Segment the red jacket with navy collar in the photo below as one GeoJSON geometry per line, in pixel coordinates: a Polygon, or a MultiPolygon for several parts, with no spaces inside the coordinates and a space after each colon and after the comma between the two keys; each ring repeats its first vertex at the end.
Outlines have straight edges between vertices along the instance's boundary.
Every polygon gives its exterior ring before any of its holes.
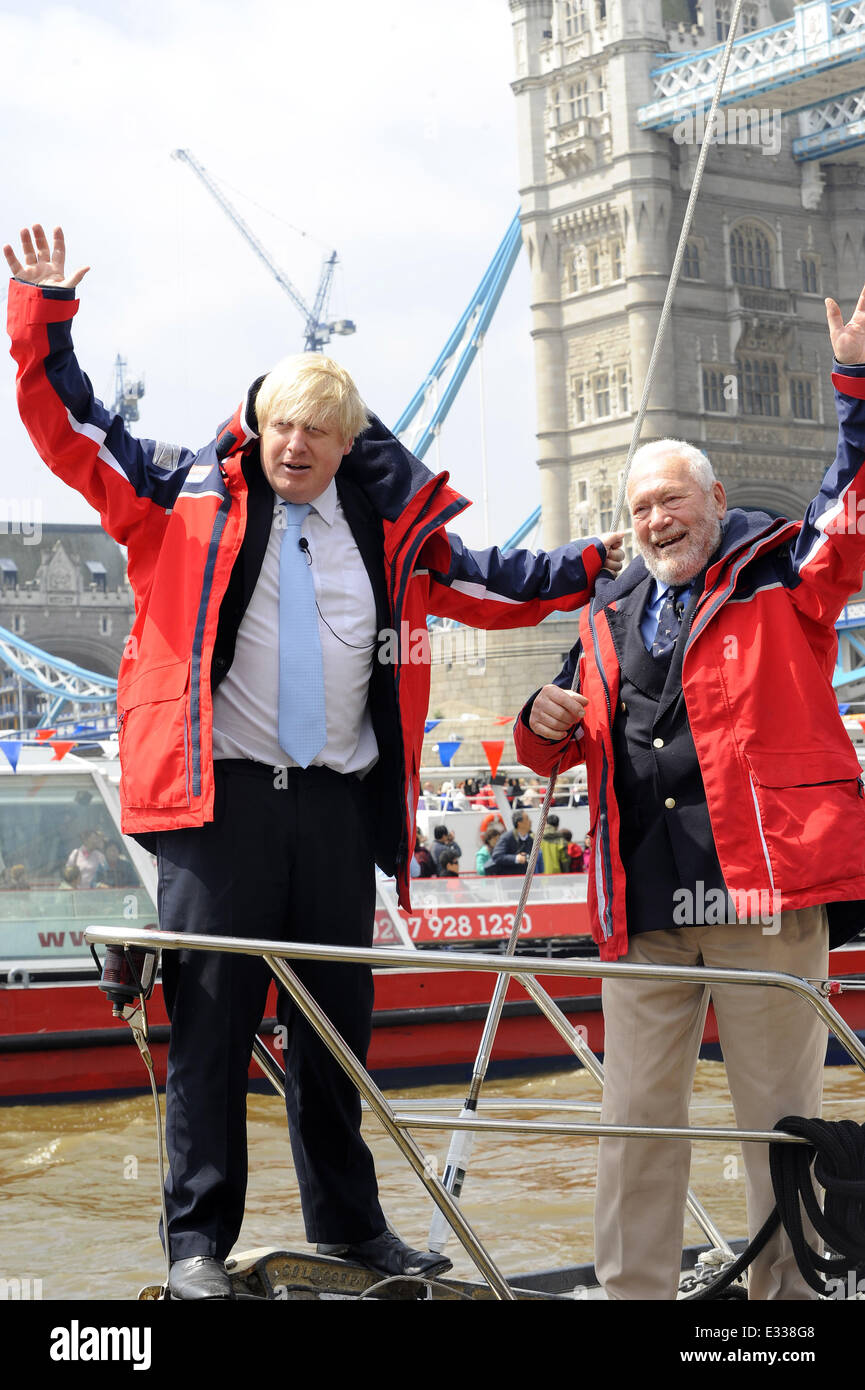
{"type": "MultiPolygon", "coordinates": [[[[847,599],[860,590],[865,562],[865,518],[859,504],[865,492],[865,368],[838,368],[833,376],[840,427],[837,456],[801,523],[733,509],[725,517],[719,556],[710,567],[692,621],[682,664],[682,689],[704,786],[718,858],[728,891],[748,920],[769,920],[780,910],[865,899],[865,796],[858,759],[840,717],[832,682],[837,652],[835,624],[847,599]]],[[[591,850],[588,910],[602,959],[613,960],[628,951],[624,871],[619,848],[620,817],[614,790],[613,724],[618,706],[620,670],[606,614],[647,575],[642,559],[636,559],[616,580],[601,577],[591,604],[581,611],[579,639],[554,683],[569,690],[578,666],[577,689],[589,699],[583,720],[566,739],[554,743],[535,734],[528,725],[534,695],[516,720],[515,741],[519,760],[542,776],[586,762],[589,795],[591,850]]]]}
{"type": "MultiPolygon", "coordinates": [[[[213,441],[196,451],[134,438],[96,399],[75,358],[69,330],[78,305],[73,291],[10,283],[7,319],[17,373],[19,409],[34,445],[48,466],[98,510],[105,530],[128,551],[128,577],[135,596],[136,618],[118,674],[123,831],[137,835],[203,825],[213,817],[211,667],[222,602],[245,535],[249,491],[242,465],[258,444],[253,389],[213,441]]],[[[406,907],[430,673],[425,618],[434,614],[484,629],[534,625],[554,610],[571,610],[587,600],[606,553],[599,541],[580,542],[550,553],[470,551],[444,527],[470,503],[449,487],[447,473],[433,475],[376,420],[341,465],[382,523],[384,569],[396,661],[391,661],[399,728],[394,731],[402,774],[402,835],[385,869],[397,872],[401,900],[406,907]]]]}

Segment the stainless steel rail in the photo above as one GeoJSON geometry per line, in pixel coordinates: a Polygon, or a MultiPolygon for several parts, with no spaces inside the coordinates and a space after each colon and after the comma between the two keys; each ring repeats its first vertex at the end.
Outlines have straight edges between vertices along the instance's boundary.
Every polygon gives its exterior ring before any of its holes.
{"type": "MultiPolygon", "coordinates": [[[[823,986],[783,973],[671,967],[494,955],[479,953],[387,948],[337,948],[271,940],[160,932],[131,928],[92,926],[84,933],[87,942],[166,949],[206,950],[261,956],[352,1080],[365,1100],[412,1167],[470,1257],[499,1300],[513,1300],[516,1296],[450,1193],[433,1172],[421,1149],[406,1131],[410,1128],[595,1136],[652,1137],[774,1143],[803,1143],[804,1139],[777,1131],[748,1131],[725,1127],[670,1128],[490,1119],[479,1117],[437,1117],[417,1106],[411,1113],[395,1112],[309,992],[286,963],[288,959],[363,963],[373,967],[483,971],[514,976],[594,1077],[602,1083],[604,1071],[587,1044],[536,979],[537,974],[607,978],[611,977],[652,978],[790,989],[813,1007],[865,1072],[865,1047],[823,995],[823,986]]],[[[279,1092],[284,1093],[282,1070],[259,1040],[255,1040],[254,1057],[279,1092]]],[[[688,1209],[721,1250],[730,1250],[696,1199],[690,1197],[688,1209]]]]}

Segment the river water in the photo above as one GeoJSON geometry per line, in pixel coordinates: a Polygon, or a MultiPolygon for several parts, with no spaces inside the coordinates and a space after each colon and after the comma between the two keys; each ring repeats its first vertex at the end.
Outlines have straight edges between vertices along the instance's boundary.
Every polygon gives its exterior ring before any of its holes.
{"type": "MultiPolygon", "coordinates": [[[[0,1278],[30,1279],[30,1293],[45,1300],[111,1300],[135,1298],[141,1286],[162,1282],[164,1265],[156,1228],[160,1211],[153,1100],[148,1094],[127,1099],[0,1108],[0,1278]]],[[[480,1135],[477,1139],[461,1205],[500,1268],[509,1274],[591,1261],[596,1140],[569,1137],[480,1135]]],[[[236,1250],[265,1246],[306,1250],[281,1100],[274,1096],[254,1094],[249,1098],[250,1182],[245,1221],[236,1250]]],[[[364,1130],[375,1154],[384,1209],[397,1231],[411,1243],[424,1245],[433,1204],[378,1122],[368,1115],[364,1130]]],[[[728,1141],[694,1144],[691,1186],[727,1239],[746,1234],[742,1159],[728,1141]]],[[[583,1070],[487,1083],[484,1096],[537,1100],[598,1100],[597,1086],[583,1070]]],[[[722,1064],[700,1061],[692,1108],[692,1124],[733,1125],[722,1064]]],[[[826,1118],[865,1121],[865,1078],[853,1066],[826,1068],[826,1118]]],[[[452,1086],[386,1093],[389,1100],[438,1097],[458,1114],[466,1088],[452,1086]]],[[[422,1150],[442,1170],[448,1135],[420,1129],[415,1135],[422,1150]]],[[[450,1248],[457,1277],[476,1278],[473,1265],[454,1242],[450,1248]]],[[[685,1241],[699,1244],[700,1232],[689,1223],[685,1241]]],[[[547,1109],[528,1112],[542,1119],[553,1119],[547,1109]]],[[[560,1119],[590,1118],[567,1113],[560,1119]]]]}

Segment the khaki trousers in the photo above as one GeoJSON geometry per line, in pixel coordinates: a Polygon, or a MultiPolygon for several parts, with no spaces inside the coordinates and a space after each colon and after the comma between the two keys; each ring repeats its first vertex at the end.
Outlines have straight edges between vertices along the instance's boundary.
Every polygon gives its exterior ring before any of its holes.
{"type": "MultiPolygon", "coordinates": [[[[610,1299],[676,1299],[690,1166],[690,1144],[682,1139],[601,1139],[599,1143],[595,1230],[596,1275],[610,1299]]],[[[605,1041],[602,1123],[687,1127],[688,1109],[710,990],[697,982],[603,981],[605,1041]]],[[[738,1128],[768,1130],[786,1114],[814,1118],[820,1111],[827,1030],[811,1007],[785,989],[723,985],[710,989],[738,1128]]],[[[640,934],[631,943],[625,962],[775,971],[822,979],[828,973],[828,931],[825,906],[781,913],[778,931],[747,923],[691,927],[640,934]]],[[[799,1274],[786,1233],[778,1231],[749,1270],[749,1299],[812,1299],[816,1296],[799,1274]]],[[[774,1205],[766,1144],[744,1144],[749,1239],[754,1237],[774,1205]]]]}

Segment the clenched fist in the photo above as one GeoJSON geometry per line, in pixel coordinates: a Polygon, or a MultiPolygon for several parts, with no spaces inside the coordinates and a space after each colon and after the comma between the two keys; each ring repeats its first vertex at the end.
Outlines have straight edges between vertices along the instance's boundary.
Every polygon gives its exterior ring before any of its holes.
{"type": "Polygon", "coordinates": [[[600,538],[606,549],[606,558],[603,566],[604,570],[616,576],[620,571],[624,562],[625,554],[623,546],[624,537],[621,532],[603,534],[600,538]]]}
{"type": "Polygon", "coordinates": [[[566,737],[583,718],[588,702],[585,696],[573,691],[551,684],[543,687],[535,698],[528,724],[534,733],[549,740],[558,741],[566,737]]]}

